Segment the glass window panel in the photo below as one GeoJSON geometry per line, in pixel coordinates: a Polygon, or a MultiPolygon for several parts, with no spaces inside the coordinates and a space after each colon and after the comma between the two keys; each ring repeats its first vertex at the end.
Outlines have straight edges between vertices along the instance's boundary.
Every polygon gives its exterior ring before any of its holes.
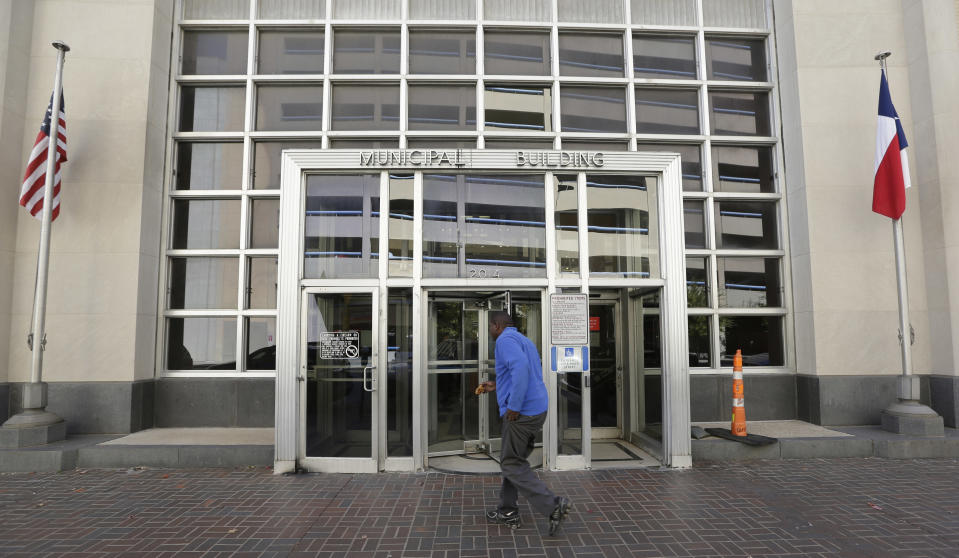
{"type": "Polygon", "coordinates": [[[247,346],[246,362],[245,366],[247,370],[275,370],[276,352],[276,318],[270,317],[251,317],[245,319],[246,324],[247,346]]]}
{"type": "Polygon", "coordinates": [[[476,15],[476,0],[410,0],[409,10],[411,19],[415,20],[419,19],[426,20],[475,19],[476,15]]]}
{"type": "Polygon", "coordinates": [[[378,249],[379,191],[380,174],[359,175],[310,175],[307,179],[306,210],[304,249],[304,278],[355,278],[378,277],[376,253],[378,249]]]}
{"type": "Polygon", "coordinates": [[[324,70],[324,51],[325,47],[324,34],[322,30],[262,30],[259,35],[259,47],[257,55],[257,74],[321,74],[324,70]]]}
{"type": "Polygon", "coordinates": [[[243,131],[245,106],[245,87],[239,86],[214,87],[208,86],[189,86],[183,85],[180,90],[180,108],[179,131],[187,132],[192,131],[232,131],[239,132],[243,131]]]}
{"type": "Polygon", "coordinates": [[[695,37],[679,35],[647,35],[638,33],[633,35],[633,69],[635,77],[666,79],[697,79],[695,37]]]}
{"type": "Polygon", "coordinates": [[[411,289],[389,289],[388,295],[387,338],[388,363],[387,380],[387,453],[390,457],[404,456],[412,456],[413,439],[412,420],[412,376],[413,320],[412,316],[413,300],[411,289]]]}
{"type": "Polygon", "coordinates": [[[688,317],[689,367],[712,367],[710,344],[711,338],[711,317],[707,315],[693,315],[688,317]]]}
{"type": "Polygon", "coordinates": [[[402,16],[400,10],[401,4],[401,0],[333,0],[333,14],[336,19],[362,19],[393,20],[398,19],[402,16]]]}
{"type": "Polygon", "coordinates": [[[278,248],[279,222],[279,199],[252,199],[251,204],[250,248],[278,248]]]}
{"type": "Polygon", "coordinates": [[[553,175],[554,217],[554,224],[556,231],[556,250],[557,272],[562,273],[579,274],[579,266],[577,176],[573,175],[553,175]]]}
{"type": "Polygon", "coordinates": [[[687,303],[688,307],[709,307],[709,292],[707,258],[695,257],[697,258],[686,258],[686,275],[687,303]]]}
{"type": "Polygon", "coordinates": [[[545,277],[545,209],[543,175],[455,175],[423,174],[424,200],[423,234],[424,240],[424,277],[463,277],[482,278],[545,277]]]}
{"type": "Polygon", "coordinates": [[[280,142],[258,141],[254,142],[254,165],[252,178],[254,189],[279,189],[281,180],[281,159],[282,151],[286,149],[318,149],[322,147],[322,143],[319,139],[315,141],[284,141],[280,142]]]}
{"type": "Polygon", "coordinates": [[[623,0],[591,0],[587,3],[580,0],[558,0],[558,16],[560,22],[591,23],[624,23],[624,18],[623,0]]]}
{"type": "Polygon", "coordinates": [[[656,179],[651,177],[616,175],[587,175],[587,189],[590,275],[630,277],[659,277],[658,250],[658,222],[656,210],[656,179]]]}
{"type": "Polygon", "coordinates": [[[181,75],[246,75],[247,68],[248,31],[244,29],[235,31],[183,30],[183,49],[181,55],[181,75]]]}
{"type": "Polygon", "coordinates": [[[243,143],[214,143],[178,142],[175,181],[175,190],[201,190],[238,189],[242,187],[243,143]]]}
{"type": "Polygon", "coordinates": [[[778,226],[775,202],[719,201],[715,201],[716,240],[718,249],[778,249],[778,226]]]}
{"type": "Polygon", "coordinates": [[[548,32],[520,31],[491,31],[484,32],[485,58],[485,75],[550,75],[550,36],[548,32]]]}
{"type": "Polygon", "coordinates": [[[713,144],[712,150],[713,174],[714,189],[718,191],[729,192],[766,193],[775,192],[775,187],[773,165],[773,152],[771,147],[753,146],[730,146],[713,144]]]}
{"type": "Polygon", "coordinates": [[[685,249],[702,249],[706,248],[705,228],[704,202],[697,200],[683,202],[685,249]]]}
{"type": "Polygon", "coordinates": [[[749,92],[709,91],[710,113],[710,125],[713,134],[744,135],[751,135],[768,136],[771,132],[767,92],[749,92]]]}
{"type": "Polygon", "coordinates": [[[167,318],[167,326],[166,369],[171,370],[215,370],[234,371],[236,367],[237,322],[235,318],[197,317],[199,318],[167,318]]]}
{"type": "Polygon", "coordinates": [[[408,138],[407,145],[410,148],[418,148],[463,149],[476,149],[476,139],[470,139],[456,140],[449,138],[408,138]]]}
{"type": "Polygon", "coordinates": [[[626,119],[626,92],[624,88],[580,86],[563,85],[561,89],[561,100],[562,130],[569,132],[594,132],[623,133],[627,132],[626,119]]]}
{"type": "Polygon", "coordinates": [[[390,200],[388,229],[389,227],[389,275],[393,277],[412,277],[413,267],[414,202],[413,185],[413,174],[405,174],[391,173],[389,177],[389,184],[390,200]]]}
{"type": "Polygon", "coordinates": [[[628,151],[628,144],[624,142],[606,141],[587,141],[563,140],[562,145],[562,150],[602,152],[617,151],[628,151]]]}
{"type": "Polygon", "coordinates": [[[782,318],[778,316],[721,316],[719,320],[720,338],[721,366],[732,366],[736,349],[742,350],[743,364],[744,368],[754,366],[784,366],[784,358],[782,318]]]}
{"type": "Polygon", "coordinates": [[[631,0],[631,18],[633,24],[660,25],[687,26],[697,25],[697,0],[631,0]]]}
{"type": "Polygon", "coordinates": [[[725,37],[706,38],[706,51],[708,79],[729,81],[733,80],[752,81],[767,81],[765,41],[761,39],[736,39],[725,37]]]}
{"type": "Polygon", "coordinates": [[[704,25],[710,27],[757,28],[762,29],[767,28],[765,12],[765,0],[703,0],[703,17],[704,25]]]}
{"type": "Polygon", "coordinates": [[[779,258],[771,257],[719,257],[717,260],[718,270],[719,306],[742,308],[767,307],[782,307],[782,289],[779,258]]]}
{"type": "Polygon", "coordinates": [[[641,144],[637,144],[637,151],[644,152],[654,152],[658,151],[667,152],[680,152],[683,182],[683,191],[703,191],[703,185],[701,155],[701,150],[700,145],[674,144],[641,144]]]}
{"type": "Polygon", "coordinates": [[[398,74],[400,69],[400,30],[355,30],[335,29],[333,37],[333,69],[334,73],[359,74],[398,74]]]}
{"type": "Polygon", "coordinates": [[[171,257],[169,261],[170,265],[169,278],[169,309],[236,309],[237,303],[238,260],[234,257],[171,257]]]}
{"type": "Polygon", "coordinates": [[[552,139],[536,139],[508,138],[493,138],[487,137],[485,140],[485,148],[490,149],[544,149],[549,150],[553,148],[553,143],[552,139]]]}
{"type": "Polygon", "coordinates": [[[399,104],[400,90],[399,85],[374,85],[370,84],[358,85],[337,84],[333,86],[332,130],[399,130],[399,104]]]}
{"type": "Polygon", "coordinates": [[[263,131],[309,130],[318,132],[322,130],[323,102],[322,85],[259,85],[257,89],[256,112],[256,129],[263,131]]]}
{"type": "Polygon", "coordinates": [[[485,86],[485,127],[496,129],[552,131],[551,120],[551,100],[550,88],[531,86],[518,85],[514,86],[485,86]]]}
{"type": "Polygon", "coordinates": [[[698,94],[696,90],[676,89],[659,89],[637,88],[635,97],[636,107],[636,133],[671,134],[698,134],[700,130],[699,121],[698,94]]]}
{"type": "MultiPolygon", "coordinates": [[[[593,76],[622,77],[624,73],[624,58],[623,39],[621,34],[572,33],[566,32],[559,34],[559,52],[560,74],[566,76],[593,76]]],[[[582,4],[592,10],[592,4],[582,4]]]]}
{"type": "Polygon", "coordinates": [[[249,4],[250,0],[184,0],[182,8],[182,19],[187,20],[205,20],[209,19],[236,20],[249,19],[249,4]]]}
{"type": "Polygon", "coordinates": [[[172,249],[238,249],[240,237],[240,199],[216,200],[175,199],[173,203],[173,228],[172,249]]]}
{"type": "Polygon", "coordinates": [[[414,74],[462,74],[471,75],[476,73],[475,44],[476,35],[474,31],[457,31],[409,30],[409,73],[414,74]]]}
{"type": "Polygon", "coordinates": [[[484,0],[484,14],[486,20],[511,21],[538,21],[543,22],[551,20],[551,0],[484,0]]]}
{"type": "Polygon", "coordinates": [[[408,125],[409,130],[476,130],[476,85],[410,85],[408,87],[409,100],[408,125]]]}
{"type": "Polygon", "coordinates": [[[383,149],[398,148],[399,144],[398,139],[330,139],[330,148],[341,149],[383,149]]]}
{"type": "Polygon", "coordinates": [[[254,309],[277,309],[277,259],[274,255],[266,257],[249,257],[248,262],[247,308],[254,309]]]}
{"type": "Polygon", "coordinates": [[[323,19],[326,15],[326,5],[325,0],[258,0],[258,16],[262,19],[323,19]]]}

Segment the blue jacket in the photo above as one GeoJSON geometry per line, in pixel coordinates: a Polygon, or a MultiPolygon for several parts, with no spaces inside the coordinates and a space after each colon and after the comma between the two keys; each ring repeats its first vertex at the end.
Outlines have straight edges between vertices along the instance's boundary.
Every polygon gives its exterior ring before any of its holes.
{"type": "Polygon", "coordinates": [[[501,417],[509,410],[517,411],[522,415],[531,416],[546,412],[548,407],[548,398],[546,388],[542,378],[543,372],[540,357],[534,343],[518,332],[515,327],[507,327],[496,340],[495,347],[496,377],[496,393],[501,417]]]}

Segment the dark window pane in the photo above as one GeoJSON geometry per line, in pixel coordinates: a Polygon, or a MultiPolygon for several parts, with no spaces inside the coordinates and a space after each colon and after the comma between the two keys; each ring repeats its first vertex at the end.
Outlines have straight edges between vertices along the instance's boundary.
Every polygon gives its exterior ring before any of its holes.
{"type": "Polygon", "coordinates": [[[252,199],[251,204],[250,243],[250,248],[278,248],[279,222],[279,199],[252,199]]]}
{"type": "Polygon", "coordinates": [[[734,135],[753,135],[766,136],[770,135],[770,122],[768,102],[768,92],[745,92],[711,91],[709,95],[710,109],[710,125],[713,134],[734,135]]]}
{"type": "Polygon", "coordinates": [[[551,120],[551,101],[550,88],[519,86],[485,86],[485,127],[494,128],[517,130],[552,131],[551,120]]]}
{"type": "Polygon", "coordinates": [[[330,148],[339,149],[385,149],[398,148],[399,144],[397,139],[385,139],[372,138],[368,139],[330,139],[330,148]]]}
{"type": "Polygon", "coordinates": [[[413,455],[412,435],[412,376],[413,320],[412,316],[413,298],[411,289],[390,289],[388,297],[387,336],[388,365],[387,382],[387,454],[392,457],[413,455]]]}
{"type": "Polygon", "coordinates": [[[286,141],[280,142],[260,141],[254,142],[254,163],[252,180],[254,189],[279,189],[281,176],[281,154],[284,149],[320,149],[323,142],[318,141],[286,141]]]}
{"type": "Polygon", "coordinates": [[[332,130],[399,130],[399,103],[400,89],[398,85],[353,85],[339,84],[333,86],[332,130]]]}
{"type": "Polygon", "coordinates": [[[273,370],[277,367],[275,363],[276,351],[276,318],[268,317],[252,317],[246,319],[247,348],[246,365],[246,370],[273,370]]]}
{"type": "Polygon", "coordinates": [[[782,289],[779,258],[769,257],[721,257],[717,259],[718,268],[719,306],[742,308],[765,307],[782,307],[782,289]]]}
{"type": "Polygon", "coordinates": [[[409,103],[408,126],[410,130],[476,130],[476,86],[471,84],[466,86],[420,85],[408,85],[409,103]]]}
{"type": "Polygon", "coordinates": [[[721,201],[717,200],[715,204],[716,210],[716,240],[718,249],[778,249],[778,231],[775,202],[755,202],[721,201]]]}
{"type": "Polygon", "coordinates": [[[636,127],[637,133],[676,134],[696,134],[700,133],[698,102],[698,94],[696,90],[674,89],[659,89],[637,88],[635,93],[636,113],[636,127]]]}
{"type": "Polygon", "coordinates": [[[246,29],[239,31],[205,31],[183,30],[182,73],[184,75],[246,75],[247,70],[248,33],[246,29]]]}
{"type": "Polygon", "coordinates": [[[668,152],[679,152],[681,157],[683,191],[702,191],[703,187],[701,153],[700,145],[674,144],[637,144],[637,151],[644,152],[653,152],[657,151],[668,152]]]}
{"type": "Polygon", "coordinates": [[[485,148],[490,149],[540,149],[551,150],[554,142],[550,139],[535,139],[511,138],[507,139],[503,138],[493,138],[487,137],[485,140],[485,148]]]}
{"type": "Polygon", "coordinates": [[[236,309],[237,303],[238,260],[234,257],[172,257],[169,261],[170,265],[169,278],[169,309],[236,309]]]}
{"type": "Polygon", "coordinates": [[[692,367],[712,367],[711,358],[710,343],[711,335],[710,316],[700,316],[688,316],[688,337],[689,365],[692,367]]]}
{"type": "Polygon", "coordinates": [[[400,70],[400,32],[391,30],[348,30],[336,29],[333,36],[333,69],[335,73],[358,74],[397,74],[400,70]]]}
{"type": "Polygon", "coordinates": [[[579,274],[578,203],[577,192],[578,184],[576,175],[559,175],[553,174],[554,222],[556,232],[556,259],[559,273],[579,274]]]}
{"type": "Polygon", "coordinates": [[[709,287],[708,283],[709,277],[707,264],[708,258],[695,257],[697,258],[686,258],[686,271],[687,303],[688,307],[709,307],[709,287]]]}
{"type": "Polygon", "coordinates": [[[721,366],[732,366],[735,353],[737,349],[742,351],[743,367],[758,366],[784,366],[784,356],[782,318],[777,316],[737,316],[733,317],[720,317],[720,340],[721,366]]]}
{"type": "Polygon", "coordinates": [[[256,116],[256,129],[264,131],[281,131],[294,130],[321,131],[323,111],[323,91],[321,85],[261,85],[257,87],[256,116]]]}
{"type": "Polygon", "coordinates": [[[729,146],[713,144],[712,151],[714,190],[728,192],[769,193],[775,192],[772,155],[772,148],[758,146],[729,146]]]}
{"type": "Polygon", "coordinates": [[[408,148],[423,148],[446,149],[475,149],[477,141],[474,139],[429,138],[409,138],[407,142],[408,148]]]}
{"type": "Polygon", "coordinates": [[[236,332],[237,322],[235,318],[214,318],[167,318],[167,326],[166,369],[171,370],[215,370],[234,371],[236,367],[236,332]]]}
{"type": "Polygon", "coordinates": [[[650,212],[656,213],[656,179],[651,177],[614,175],[586,175],[587,189],[589,245],[589,267],[591,275],[607,275],[636,278],[659,277],[658,252],[658,227],[651,226],[650,212]]]}
{"type": "Polygon", "coordinates": [[[231,189],[240,189],[242,185],[243,143],[212,143],[178,142],[177,147],[177,155],[175,179],[175,190],[231,189]]]}
{"type": "Polygon", "coordinates": [[[704,205],[704,201],[683,201],[683,209],[685,240],[685,249],[702,249],[706,248],[705,226],[704,205]]]}
{"type": "Polygon", "coordinates": [[[626,92],[624,88],[601,87],[591,87],[564,85],[561,89],[561,119],[563,131],[572,132],[596,132],[623,133],[627,132],[626,119],[626,92]]]}
{"type": "Polygon", "coordinates": [[[180,95],[180,108],[179,131],[234,131],[239,132],[243,130],[245,106],[245,88],[241,86],[211,87],[205,86],[181,86],[180,95]]]}
{"type": "Polygon", "coordinates": [[[325,0],[297,0],[295,3],[288,0],[259,0],[257,4],[259,18],[264,19],[321,19],[325,18],[326,12],[326,7],[325,0]]]}
{"type": "Polygon", "coordinates": [[[628,151],[628,144],[623,142],[607,141],[587,141],[563,140],[562,145],[563,150],[600,152],[621,151],[628,151]]]}
{"type": "Polygon", "coordinates": [[[260,32],[259,39],[259,49],[257,55],[257,74],[321,74],[324,70],[324,52],[325,44],[323,31],[319,30],[265,30],[260,32]]]}
{"type": "Polygon", "coordinates": [[[266,257],[249,257],[248,262],[247,307],[251,309],[277,309],[277,259],[274,255],[266,257]]]}
{"type": "Polygon", "coordinates": [[[222,200],[198,200],[176,199],[173,203],[173,236],[171,249],[239,249],[240,231],[240,199],[222,200]]]}
{"type": "Polygon", "coordinates": [[[766,81],[766,58],[764,41],[760,39],[735,39],[724,37],[706,38],[706,51],[708,75],[708,79],[715,80],[729,80],[766,81]]]}
{"type": "Polygon", "coordinates": [[[550,65],[550,36],[548,32],[496,31],[486,31],[484,35],[485,53],[485,75],[547,75],[551,74],[550,65]]]}
{"type": "Polygon", "coordinates": [[[633,56],[634,76],[639,77],[665,79],[696,79],[696,69],[695,38],[690,36],[663,36],[634,34],[633,39],[633,56]]]}
{"type": "Polygon", "coordinates": [[[409,73],[414,74],[463,74],[470,75],[475,74],[476,69],[475,50],[475,32],[469,31],[455,31],[443,32],[411,30],[409,34],[409,73]]]}
{"type": "Polygon", "coordinates": [[[389,173],[389,189],[390,199],[388,228],[389,234],[388,265],[390,277],[413,277],[414,202],[413,187],[413,174],[389,173]]]}
{"type": "Polygon", "coordinates": [[[379,174],[361,175],[312,175],[307,177],[306,211],[304,249],[304,278],[365,278],[378,276],[377,262],[379,219],[379,174]]]}
{"type": "Polygon", "coordinates": [[[566,76],[589,76],[622,77],[624,73],[624,59],[623,40],[621,34],[613,35],[589,33],[559,33],[559,52],[560,74],[566,76]]]}
{"type": "Polygon", "coordinates": [[[222,0],[214,2],[207,0],[184,0],[182,3],[182,19],[187,20],[244,20],[249,18],[250,8],[249,10],[250,0],[222,0]]]}

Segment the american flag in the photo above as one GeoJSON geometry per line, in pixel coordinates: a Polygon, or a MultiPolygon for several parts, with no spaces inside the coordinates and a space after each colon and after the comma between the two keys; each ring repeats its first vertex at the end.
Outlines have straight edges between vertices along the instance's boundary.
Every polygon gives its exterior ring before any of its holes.
{"type": "MultiPolygon", "coordinates": [[[[20,205],[26,208],[34,217],[41,219],[44,199],[44,190],[46,178],[46,168],[53,104],[53,94],[42,124],[29,158],[21,190],[20,205]]],[[[51,216],[51,221],[56,219],[59,214],[60,204],[60,192],[61,180],[60,165],[67,161],[66,144],[65,105],[61,92],[58,123],[58,134],[56,150],[55,177],[53,189],[53,202],[51,216]]]]}

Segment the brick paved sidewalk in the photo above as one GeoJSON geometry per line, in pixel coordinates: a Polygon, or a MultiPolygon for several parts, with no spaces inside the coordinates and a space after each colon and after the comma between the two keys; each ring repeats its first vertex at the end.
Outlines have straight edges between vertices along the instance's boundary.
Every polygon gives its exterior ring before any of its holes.
{"type": "Polygon", "coordinates": [[[691,470],[622,470],[541,474],[557,493],[570,495],[576,507],[558,537],[547,537],[543,520],[535,519],[527,506],[521,510],[525,524],[516,531],[485,523],[482,511],[495,505],[499,477],[443,474],[317,475],[273,476],[270,470],[91,470],[57,474],[0,474],[0,556],[234,556],[495,556],[959,556],[959,460],[846,459],[842,460],[775,461],[697,467],[691,470]]]}

